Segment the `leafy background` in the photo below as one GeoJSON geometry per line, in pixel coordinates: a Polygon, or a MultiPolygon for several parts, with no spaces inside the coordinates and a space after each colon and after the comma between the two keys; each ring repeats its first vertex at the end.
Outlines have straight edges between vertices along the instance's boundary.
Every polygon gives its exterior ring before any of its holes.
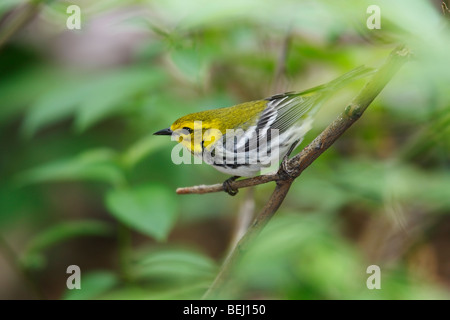
{"type": "MultiPolygon", "coordinates": [[[[0,299],[199,299],[213,279],[236,231],[238,216],[248,192],[244,189],[234,198],[221,194],[176,196],[176,187],[221,182],[227,177],[206,165],[174,165],[171,160],[172,141],[151,134],[167,126],[184,114],[266,97],[281,91],[300,90],[321,84],[361,64],[377,68],[396,44],[405,43],[414,51],[414,58],[404,66],[356,124],[296,181],[278,213],[237,265],[222,297],[238,299],[448,299],[450,295],[450,103],[449,26],[437,1],[346,1],[346,7],[335,1],[279,0],[275,1],[237,0],[220,1],[142,0],[108,1],[40,1],[25,27],[17,30],[0,49],[0,299]],[[81,290],[66,289],[66,268],[73,263],[81,268],[81,290]],[[67,30],[68,5],[79,4],[82,14],[82,30],[67,30]],[[381,30],[368,30],[366,8],[374,3],[381,7],[381,30]],[[371,264],[381,266],[381,290],[367,290],[367,267],[371,264]],[[286,38],[288,42],[284,76],[276,78],[286,38]]],[[[319,112],[313,129],[307,136],[303,146],[333,120],[364,83],[359,81],[338,92],[319,112]]],[[[25,0],[3,0],[0,4],[0,39],[4,39],[27,9],[25,0]]],[[[261,208],[274,186],[270,184],[254,188],[256,212],[261,208]]]]}

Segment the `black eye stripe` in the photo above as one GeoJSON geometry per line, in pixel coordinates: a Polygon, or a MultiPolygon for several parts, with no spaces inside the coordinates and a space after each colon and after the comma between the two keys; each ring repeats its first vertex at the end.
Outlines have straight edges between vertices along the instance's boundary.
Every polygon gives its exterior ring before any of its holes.
{"type": "Polygon", "coordinates": [[[182,129],[186,130],[191,134],[193,131],[191,128],[187,127],[183,127],[182,129]]]}

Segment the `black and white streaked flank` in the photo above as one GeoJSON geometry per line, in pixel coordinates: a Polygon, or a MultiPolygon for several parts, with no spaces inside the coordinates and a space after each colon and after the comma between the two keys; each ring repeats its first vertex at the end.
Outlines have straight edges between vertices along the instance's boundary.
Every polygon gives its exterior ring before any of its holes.
{"type": "Polygon", "coordinates": [[[261,170],[269,167],[276,168],[279,162],[293,146],[298,146],[307,132],[311,129],[314,115],[320,107],[321,101],[317,100],[317,95],[300,95],[293,93],[284,93],[267,98],[267,107],[262,113],[256,125],[251,126],[244,131],[243,129],[228,130],[219,143],[214,144],[214,149],[203,151],[203,158],[206,162],[215,166],[218,171],[237,176],[253,176],[259,174],[261,170]]]}

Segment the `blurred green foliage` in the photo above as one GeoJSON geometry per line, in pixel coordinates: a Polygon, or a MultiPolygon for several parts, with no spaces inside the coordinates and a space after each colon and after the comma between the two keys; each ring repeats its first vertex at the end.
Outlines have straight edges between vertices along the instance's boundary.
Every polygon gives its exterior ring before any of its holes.
{"type": "MultiPolygon", "coordinates": [[[[16,31],[0,49],[0,133],[2,152],[0,159],[0,252],[0,268],[9,263],[29,275],[47,298],[84,299],[199,299],[212,281],[226,252],[246,191],[233,198],[223,194],[176,196],[176,187],[220,182],[226,177],[206,165],[176,165],[171,162],[172,141],[151,135],[187,113],[268,97],[282,84],[283,91],[306,89],[325,82],[357,66],[379,67],[395,44],[404,43],[414,52],[414,59],[404,66],[370,107],[365,115],[296,181],[278,213],[236,267],[223,295],[227,298],[322,299],[399,299],[448,298],[450,285],[449,261],[450,191],[450,77],[448,24],[439,10],[439,1],[347,1],[345,8],[340,2],[296,0],[268,1],[154,1],[146,0],[108,1],[76,1],[82,11],[82,30],[67,30],[66,25],[68,1],[44,1],[32,21],[16,31]],[[82,290],[65,290],[66,268],[75,263],[82,269],[82,290]],[[373,263],[382,269],[382,290],[368,290],[366,268],[373,263]],[[374,3],[381,7],[381,30],[370,30],[366,27],[367,7],[374,3]],[[286,37],[289,43],[282,82],[275,78],[286,37]]],[[[361,80],[342,90],[322,108],[303,146],[339,114],[363,84],[361,80]]],[[[0,279],[0,298],[34,297],[12,266],[0,279]]],[[[0,2],[0,35],[8,32],[26,0],[9,0],[0,2]]],[[[255,187],[256,211],[264,204],[273,188],[272,184],[255,187]]]]}

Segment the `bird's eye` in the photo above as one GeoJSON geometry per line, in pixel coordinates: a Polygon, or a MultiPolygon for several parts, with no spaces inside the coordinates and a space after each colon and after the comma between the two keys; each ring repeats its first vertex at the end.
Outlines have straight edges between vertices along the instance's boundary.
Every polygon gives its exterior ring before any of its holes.
{"type": "Polygon", "coordinates": [[[193,131],[191,128],[187,127],[184,127],[181,129],[188,131],[190,135],[191,133],[192,135],[193,131]]]}

